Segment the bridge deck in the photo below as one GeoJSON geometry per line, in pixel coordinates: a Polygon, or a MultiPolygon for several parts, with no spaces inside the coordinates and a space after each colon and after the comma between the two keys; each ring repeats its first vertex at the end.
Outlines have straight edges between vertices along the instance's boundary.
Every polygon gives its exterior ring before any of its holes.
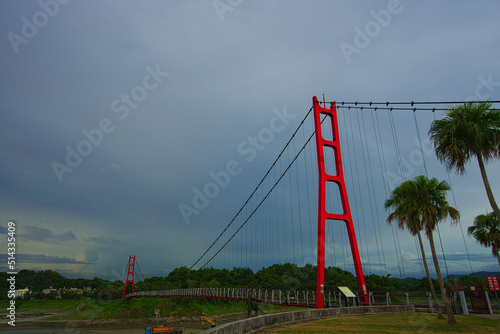
{"type": "MultiPolygon", "coordinates": [[[[314,291],[289,291],[258,289],[236,288],[190,288],[188,289],[179,289],[137,292],[125,295],[125,298],[152,297],[183,297],[206,298],[215,298],[239,301],[247,301],[249,298],[264,303],[277,305],[316,308],[316,295],[314,291]]],[[[346,305],[346,301],[350,305],[361,305],[360,300],[359,293],[357,298],[351,298],[347,301],[342,296],[340,292],[326,291],[324,301],[324,307],[341,307],[346,305]]],[[[370,292],[369,304],[365,305],[371,305],[375,303],[374,295],[370,292]]],[[[383,304],[389,305],[389,302],[383,304]]]]}

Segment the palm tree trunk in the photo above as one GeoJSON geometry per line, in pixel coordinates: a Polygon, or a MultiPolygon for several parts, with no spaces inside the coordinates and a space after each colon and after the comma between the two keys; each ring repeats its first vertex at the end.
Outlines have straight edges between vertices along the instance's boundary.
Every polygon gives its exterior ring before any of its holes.
{"type": "Polygon", "coordinates": [[[493,245],[492,243],[492,254],[496,259],[497,257],[497,260],[500,266],[500,247],[496,244],[498,243],[494,243],[493,245]]]}
{"type": "Polygon", "coordinates": [[[477,157],[481,173],[482,178],[484,183],[488,199],[493,210],[497,216],[499,221],[500,221],[500,210],[494,198],[494,196],[490,186],[486,172],[484,163],[482,158],[481,155],[477,155],[477,157]]]}
{"type": "Polygon", "coordinates": [[[436,252],[433,237],[432,230],[427,235],[430,242],[431,250],[434,264],[439,284],[443,300],[447,314],[448,318],[448,323],[456,323],[451,306],[449,299],[448,299],[440,269],[436,252]]]}
{"type": "Polygon", "coordinates": [[[428,280],[431,291],[432,296],[437,312],[438,316],[438,320],[439,319],[443,318],[441,307],[439,306],[436,293],[433,284],[429,271],[422,240],[420,230],[417,234],[422,255],[423,262],[425,270],[428,280]]]}

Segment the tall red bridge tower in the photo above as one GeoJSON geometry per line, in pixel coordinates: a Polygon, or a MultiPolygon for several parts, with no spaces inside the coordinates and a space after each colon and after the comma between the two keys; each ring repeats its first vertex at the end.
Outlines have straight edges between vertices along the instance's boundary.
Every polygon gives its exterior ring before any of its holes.
{"type": "Polygon", "coordinates": [[[319,195],[318,218],[317,275],[317,288],[316,309],[324,309],[324,301],[325,289],[324,285],[325,261],[325,224],[326,220],[335,220],[345,222],[347,229],[355,269],[360,293],[361,301],[367,304],[368,300],[367,291],[363,272],[351,213],[348,200],[343,173],[341,155],[338,126],[337,109],[334,101],[331,105],[331,109],[326,109],[326,104],[322,108],[316,96],[313,96],[313,108],[319,175],[319,195]],[[343,212],[341,213],[327,213],[325,200],[327,182],[332,182],[338,185],[343,212]],[[335,164],[335,175],[328,174],[325,167],[325,147],[333,149],[335,164]],[[323,135],[321,125],[321,115],[325,115],[330,120],[332,136],[332,140],[326,140],[323,135]]]}

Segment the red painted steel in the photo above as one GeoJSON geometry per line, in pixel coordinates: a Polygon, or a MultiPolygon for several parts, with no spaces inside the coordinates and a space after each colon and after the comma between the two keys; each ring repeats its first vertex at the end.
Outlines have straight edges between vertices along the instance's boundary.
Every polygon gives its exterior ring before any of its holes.
{"type": "Polygon", "coordinates": [[[319,194],[318,217],[318,236],[317,281],[317,297],[316,308],[320,309],[324,308],[324,293],[325,289],[324,284],[325,258],[325,223],[327,219],[345,221],[349,239],[362,303],[368,304],[367,291],[363,272],[352,218],[347,195],[343,173],[341,155],[336,106],[334,101],[330,109],[321,107],[316,96],[313,96],[313,110],[316,135],[316,141],[319,176],[319,194]],[[333,182],[337,184],[340,192],[340,196],[342,203],[343,213],[339,214],[327,213],[325,204],[326,188],[326,182],[333,182]],[[336,175],[328,175],[325,168],[324,151],[324,147],[329,147],[333,149],[335,161],[335,169],[336,175]],[[325,115],[330,116],[333,137],[332,141],[324,139],[321,127],[321,115],[325,115]]]}
{"type": "Polygon", "coordinates": [[[498,277],[494,276],[486,276],[488,285],[490,291],[500,291],[500,287],[498,279],[498,277]]]}
{"type": "Polygon", "coordinates": [[[128,268],[127,275],[123,292],[122,297],[123,298],[124,298],[127,285],[128,281],[132,283],[132,293],[134,293],[134,277],[135,259],[135,255],[133,256],[130,255],[129,258],[128,268]],[[129,278],[130,276],[131,274],[131,279],[129,278]]]}

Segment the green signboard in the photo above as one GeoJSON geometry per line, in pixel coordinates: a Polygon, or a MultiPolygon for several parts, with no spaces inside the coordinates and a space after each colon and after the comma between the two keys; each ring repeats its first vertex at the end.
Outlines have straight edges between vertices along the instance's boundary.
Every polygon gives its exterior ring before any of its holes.
{"type": "Polygon", "coordinates": [[[356,297],[356,296],[348,287],[344,287],[340,286],[338,288],[345,296],[346,297],[350,298],[352,297],[356,297]]]}

